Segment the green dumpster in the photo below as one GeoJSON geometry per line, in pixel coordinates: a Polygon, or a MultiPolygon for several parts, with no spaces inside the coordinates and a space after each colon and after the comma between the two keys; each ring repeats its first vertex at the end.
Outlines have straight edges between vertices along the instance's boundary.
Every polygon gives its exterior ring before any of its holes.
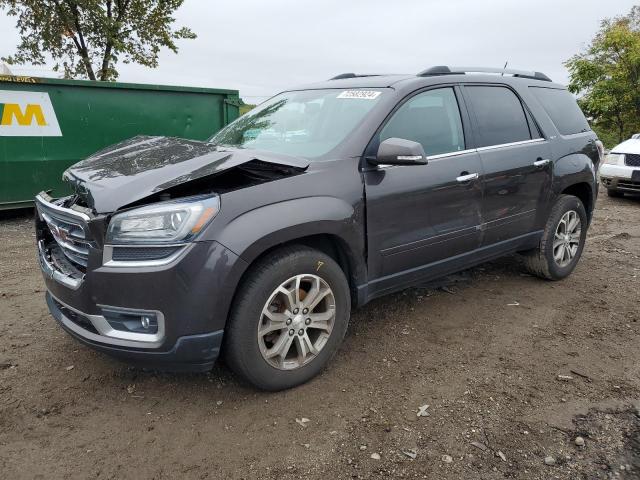
{"type": "Polygon", "coordinates": [[[58,197],[68,193],[61,179],[62,172],[69,166],[104,147],[139,134],[170,136],[199,140],[204,140],[238,117],[240,103],[238,91],[218,89],[69,80],[13,76],[0,76],[0,210],[30,206],[35,194],[43,190],[51,190],[51,196],[58,197]]]}

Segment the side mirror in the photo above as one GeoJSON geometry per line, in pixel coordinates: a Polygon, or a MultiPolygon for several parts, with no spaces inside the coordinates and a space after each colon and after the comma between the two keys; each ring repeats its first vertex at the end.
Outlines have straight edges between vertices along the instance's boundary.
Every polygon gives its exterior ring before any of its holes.
{"type": "Polygon", "coordinates": [[[375,165],[397,165],[401,166],[420,165],[424,165],[428,164],[426,155],[422,146],[420,143],[400,138],[390,138],[380,143],[377,154],[375,158],[368,158],[369,162],[375,165]]]}

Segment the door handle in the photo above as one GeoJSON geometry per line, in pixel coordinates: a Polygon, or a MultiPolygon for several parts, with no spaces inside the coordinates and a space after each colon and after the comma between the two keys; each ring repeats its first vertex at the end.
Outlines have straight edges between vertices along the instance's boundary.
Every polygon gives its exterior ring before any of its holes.
{"type": "Polygon", "coordinates": [[[470,174],[463,172],[464,174],[456,178],[456,182],[463,183],[478,179],[479,178],[479,174],[478,173],[474,173],[470,174]]]}
{"type": "Polygon", "coordinates": [[[550,159],[546,159],[538,158],[533,164],[535,167],[540,168],[545,166],[552,162],[551,161],[550,159]]]}

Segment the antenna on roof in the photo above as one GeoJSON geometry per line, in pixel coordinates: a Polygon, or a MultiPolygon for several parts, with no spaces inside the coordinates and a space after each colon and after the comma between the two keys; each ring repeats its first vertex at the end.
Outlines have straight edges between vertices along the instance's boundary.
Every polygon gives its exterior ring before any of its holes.
{"type": "MultiPolygon", "coordinates": [[[[508,65],[508,59],[505,63],[504,68],[503,66],[503,70],[506,70],[508,65]]],[[[504,76],[504,72],[503,72],[501,76],[504,76]]]]}

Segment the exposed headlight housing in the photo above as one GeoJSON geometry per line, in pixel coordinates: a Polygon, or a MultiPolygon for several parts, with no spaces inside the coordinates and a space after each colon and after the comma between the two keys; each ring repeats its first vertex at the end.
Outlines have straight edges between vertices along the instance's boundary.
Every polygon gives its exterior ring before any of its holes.
{"type": "Polygon", "coordinates": [[[112,245],[151,244],[156,245],[185,243],[196,237],[220,210],[220,200],[218,195],[208,195],[161,202],[119,213],[113,216],[109,224],[106,237],[106,243],[112,245]]]}
{"type": "Polygon", "coordinates": [[[604,164],[620,165],[624,165],[624,154],[611,153],[606,156],[604,164]]]}

